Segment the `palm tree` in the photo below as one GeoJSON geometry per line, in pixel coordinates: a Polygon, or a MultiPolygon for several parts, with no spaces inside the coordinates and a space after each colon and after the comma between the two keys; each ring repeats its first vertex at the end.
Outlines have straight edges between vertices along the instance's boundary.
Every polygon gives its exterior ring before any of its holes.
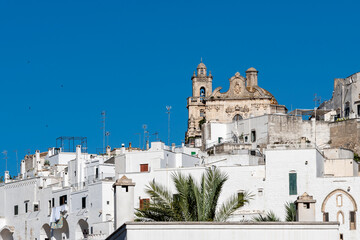
{"type": "Polygon", "coordinates": [[[286,202],[285,204],[285,208],[286,214],[285,221],[289,222],[293,222],[296,221],[296,208],[294,203],[290,202],[286,202]]]}
{"type": "Polygon", "coordinates": [[[218,206],[218,200],[224,184],[228,179],[228,175],[216,168],[214,169],[208,168],[202,175],[199,184],[195,182],[191,175],[185,176],[179,172],[172,175],[177,194],[173,194],[164,186],[153,181],[146,187],[146,192],[151,198],[150,204],[145,208],[136,210],[135,214],[137,218],[136,221],[220,221],[222,222],[227,220],[233,212],[248,203],[252,196],[247,192],[240,194],[234,194],[220,206],[218,206]]]}
{"type": "Polygon", "coordinates": [[[267,212],[265,216],[264,216],[260,214],[259,215],[258,217],[253,217],[253,221],[258,222],[279,222],[280,220],[275,214],[273,211],[268,211],[270,212],[267,212]]]}

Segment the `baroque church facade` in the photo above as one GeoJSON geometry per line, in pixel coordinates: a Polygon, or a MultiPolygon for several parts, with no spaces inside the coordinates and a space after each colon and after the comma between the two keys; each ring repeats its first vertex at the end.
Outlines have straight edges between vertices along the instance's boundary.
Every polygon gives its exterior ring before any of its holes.
{"type": "Polygon", "coordinates": [[[201,138],[202,134],[201,125],[206,122],[211,122],[226,123],[257,116],[261,116],[265,114],[280,113],[286,114],[287,110],[284,105],[280,105],[272,94],[266,90],[258,86],[258,71],[252,67],[246,71],[246,77],[241,76],[239,72],[229,79],[229,90],[223,93],[219,91],[223,88],[218,86],[214,91],[212,85],[213,77],[210,70],[208,74],[205,64],[202,62],[197,66],[197,70],[192,77],[192,96],[187,99],[188,117],[188,128],[186,134],[186,143],[195,146],[201,145],[201,138]]]}

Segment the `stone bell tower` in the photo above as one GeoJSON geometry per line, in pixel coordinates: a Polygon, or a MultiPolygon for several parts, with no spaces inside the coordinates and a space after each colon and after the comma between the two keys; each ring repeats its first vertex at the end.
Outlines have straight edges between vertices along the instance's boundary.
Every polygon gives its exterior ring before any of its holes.
{"type": "Polygon", "coordinates": [[[206,109],[205,107],[206,97],[210,96],[212,92],[212,82],[213,78],[211,72],[207,73],[207,69],[204,63],[202,61],[197,67],[197,71],[194,71],[192,78],[192,96],[187,99],[188,117],[188,129],[186,133],[186,143],[188,143],[195,146],[199,145],[200,147],[201,135],[200,122],[206,120],[206,109]]]}

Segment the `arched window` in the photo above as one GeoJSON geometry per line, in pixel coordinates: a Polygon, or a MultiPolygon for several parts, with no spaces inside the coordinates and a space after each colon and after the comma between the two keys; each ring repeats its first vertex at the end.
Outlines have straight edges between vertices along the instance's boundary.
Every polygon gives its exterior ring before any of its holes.
{"type": "Polygon", "coordinates": [[[238,121],[243,119],[241,115],[240,114],[236,114],[233,118],[233,121],[238,121]]]}
{"type": "Polygon", "coordinates": [[[204,87],[201,87],[200,90],[200,97],[205,97],[205,94],[206,92],[204,87]]]}

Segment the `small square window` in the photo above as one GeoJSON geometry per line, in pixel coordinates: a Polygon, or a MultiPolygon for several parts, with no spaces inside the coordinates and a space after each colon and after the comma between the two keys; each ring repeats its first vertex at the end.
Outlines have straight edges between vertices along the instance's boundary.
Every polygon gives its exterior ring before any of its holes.
{"type": "Polygon", "coordinates": [[[107,205],[111,204],[110,203],[110,201],[107,201],[107,205]]]}

